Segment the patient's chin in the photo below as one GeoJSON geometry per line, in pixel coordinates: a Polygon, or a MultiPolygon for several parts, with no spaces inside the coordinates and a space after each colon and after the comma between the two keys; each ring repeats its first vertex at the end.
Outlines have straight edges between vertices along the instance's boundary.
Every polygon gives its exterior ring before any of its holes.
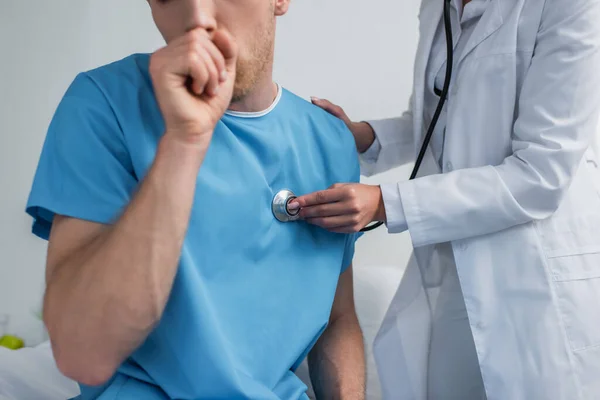
{"type": "Polygon", "coordinates": [[[255,88],[257,79],[255,79],[245,82],[236,82],[233,91],[231,103],[237,103],[242,101],[249,95],[250,95],[255,88]]]}
{"type": "Polygon", "coordinates": [[[247,88],[243,87],[245,88],[234,88],[231,103],[238,103],[245,99],[247,97],[251,90],[251,88],[247,88]]]}
{"type": "Polygon", "coordinates": [[[268,57],[260,57],[239,57],[237,63],[236,77],[233,90],[232,103],[240,102],[245,98],[253,91],[268,65],[268,57]]]}

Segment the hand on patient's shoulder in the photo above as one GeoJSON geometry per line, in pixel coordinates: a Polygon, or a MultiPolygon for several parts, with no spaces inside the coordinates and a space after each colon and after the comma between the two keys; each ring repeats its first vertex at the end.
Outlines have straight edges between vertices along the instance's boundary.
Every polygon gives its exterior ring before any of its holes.
{"type": "Polygon", "coordinates": [[[365,152],[375,140],[375,135],[371,126],[365,122],[352,122],[343,109],[339,106],[334,104],[327,100],[314,97],[311,97],[312,103],[323,109],[338,118],[342,120],[353,134],[358,152],[361,153],[365,152]]]}
{"type": "Polygon", "coordinates": [[[173,41],[152,55],[150,63],[150,72],[158,103],[165,122],[166,133],[191,144],[208,146],[215,126],[225,112],[231,101],[236,74],[237,46],[232,36],[224,30],[211,32],[198,28],[173,41]]]}

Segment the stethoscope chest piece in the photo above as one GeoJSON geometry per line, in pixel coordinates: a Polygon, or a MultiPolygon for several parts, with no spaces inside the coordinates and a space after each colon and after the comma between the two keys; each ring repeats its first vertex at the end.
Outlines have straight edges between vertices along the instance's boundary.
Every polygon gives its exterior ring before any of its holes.
{"type": "Polygon", "coordinates": [[[294,221],[299,219],[299,214],[300,210],[289,211],[288,205],[291,201],[297,197],[292,191],[285,189],[278,192],[274,197],[272,201],[272,210],[275,217],[278,221],[283,222],[289,222],[294,221]]]}

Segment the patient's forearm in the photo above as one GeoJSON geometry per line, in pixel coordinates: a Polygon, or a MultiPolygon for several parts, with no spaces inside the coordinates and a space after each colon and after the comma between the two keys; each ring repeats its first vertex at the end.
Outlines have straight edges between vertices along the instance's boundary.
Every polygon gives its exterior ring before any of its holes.
{"type": "Polygon", "coordinates": [[[55,267],[53,274],[49,277],[44,307],[44,319],[48,328],[59,367],[71,377],[87,384],[98,384],[109,378],[121,362],[140,345],[159,320],[170,294],[190,216],[198,171],[204,157],[205,150],[198,149],[164,138],[161,143],[154,163],[134,198],[118,221],[55,267]],[[94,374],[84,369],[86,365],[94,365],[94,374]]]}
{"type": "Polygon", "coordinates": [[[365,396],[365,362],[363,338],[359,323],[355,316],[344,316],[331,324],[320,339],[310,354],[308,358],[311,380],[318,400],[363,400],[365,396]]]}

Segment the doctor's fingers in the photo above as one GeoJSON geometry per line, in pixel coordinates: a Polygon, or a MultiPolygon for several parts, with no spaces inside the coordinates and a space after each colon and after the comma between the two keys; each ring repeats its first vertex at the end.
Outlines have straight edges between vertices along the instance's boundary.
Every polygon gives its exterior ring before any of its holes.
{"type": "Polygon", "coordinates": [[[345,122],[348,126],[351,122],[349,118],[341,107],[332,103],[328,100],[322,99],[315,97],[311,97],[312,103],[323,109],[333,115],[345,122]]]}
{"type": "Polygon", "coordinates": [[[338,202],[318,205],[305,207],[301,209],[300,213],[300,217],[305,219],[309,218],[322,217],[326,217],[341,216],[354,213],[356,212],[355,208],[350,202],[344,201],[338,202]]]}
{"type": "Polygon", "coordinates": [[[290,203],[293,208],[296,203],[300,208],[310,207],[317,205],[333,203],[337,202],[344,199],[347,196],[346,191],[344,186],[338,187],[324,190],[311,193],[297,198],[290,203]]]}

